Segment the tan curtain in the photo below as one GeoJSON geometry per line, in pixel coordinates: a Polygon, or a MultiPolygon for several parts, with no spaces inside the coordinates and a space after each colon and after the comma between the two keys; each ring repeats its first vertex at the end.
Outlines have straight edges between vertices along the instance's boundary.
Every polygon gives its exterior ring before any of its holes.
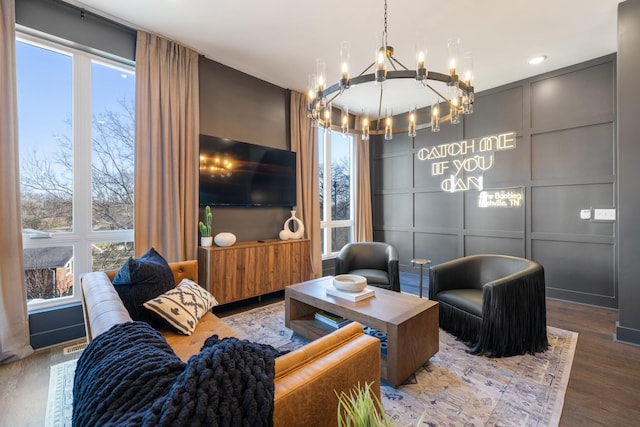
{"type": "Polygon", "coordinates": [[[136,57],[136,138],[135,161],[135,241],[136,257],[141,255],[152,246],[170,262],[197,258],[198,181],[199,91],[198,56],[196,52],[160,37],[139,31],[137,36],[136,57]]]}
{"type": "Polygon", "coordinates": [[[0,276],[0,363],[8,363],[25,357],[34,352],[29,343],[29,330],[26,300],[26,292],[22,243],[21,209],[19,185],[19,163],[15,40],[15,0],[0,0],[0,184],[0,193],[3,201],[0,205],[0,276]]]}
{"type": "Polygon", "coordinates": [[[292,91],[290,103],[291,133],[291,150],[297,153],[297,216],[303,221],[305,228],[305,237],[310,239],[312,271],[314,277],[322,277],[321,242],[319,195],[318,150],[317,131],[313,126],[306,112],[307,101],[306,96],[298,92],[292,91]]]}
{"type": "Polygon", "coordinates": [[[373,228],[371,198],[370,171],[370,152],[369,148],[370,141],[363,141],[360,135],[356,135],[356,158],[355,207],[356,214],[355,223],[355,241],[360,242],[373,241],[373,228]]]}

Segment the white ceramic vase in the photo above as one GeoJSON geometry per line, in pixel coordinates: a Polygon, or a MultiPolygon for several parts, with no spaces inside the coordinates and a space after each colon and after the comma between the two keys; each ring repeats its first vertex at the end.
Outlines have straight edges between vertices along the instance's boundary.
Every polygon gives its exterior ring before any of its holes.
{"type": "Polygon", "coordinates": [[[227,232],[224,232],[217,234],[214,239],[215,244],[218,246],[224,247],[231,246],[236,242],[236,237],[233,233],[227,232]]]}
{"type": "Polygon", "coordinates": [[[201,246],[205,247],[209,247],[212,246],[213,241],[213,237],[211,236],[201,236],[201,246]]]}
{"type": "Polygon", "coordinates": [[[285,221],[283,230],[279,234],[280,240],[296,239],[300,239],[303,237],[305,229],[303,223],[300,219],[296,217],[296,210],[291,210],[291,217],[285,221]],[[295,224],[293,232],[290,225],[293,220],[295,224]]]}

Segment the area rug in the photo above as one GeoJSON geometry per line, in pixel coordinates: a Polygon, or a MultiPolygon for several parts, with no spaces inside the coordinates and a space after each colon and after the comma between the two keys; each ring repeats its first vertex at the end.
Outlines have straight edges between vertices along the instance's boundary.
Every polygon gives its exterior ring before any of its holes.
{"type": "Polygon", "coordinates": [[[77,359],[73,359],[68,361],[51,366],[47,406],[45,421],[45,427],[71,427],[73,394],[73,387],[74,375],[77,359]]]}
{"type": "MultiPolygon", "coordinates": [[[[576,346],[578,334],[548,326],[549,350],[544,353],[503,358],[492,358],[471,355],[466,352],[467,347],[451,335],[440,330],[440,351],[402,385],[395,389],[383,383],[381,389],[382,402],[386,413],[400,421],[399,425],[415,425],[424,412],[424,426],[558,426],[576,346]]],[[[225,322],[255,341],[270,344],[281,350],[294,349],[306,342],[284,326],[284,301],[273,304],[224,318],[225,322]]]]}
{"type": "MultiPolygon", "coordinates": [[[[440,329],[440,351],[402,385],[395,389],[383,383],[381,389],[382,402],[386,413],[399,421],[399,425],[415,425],[424,412],[424,425],[437,426],[558,426],[577,341],[577,333],[548,326],[550,349],[544,353],[497,359],[470,355],[466,352],[466,346],[440,329]]],[[[298,348],[307,342],[284,326],[284,301],[223,318],[225,322],[253,341],[269,344],[283,351],[298,348]]],[[[73,375],[76,360],[52,366],[46,420],[46,426],[71,426],[73,375]]]]}

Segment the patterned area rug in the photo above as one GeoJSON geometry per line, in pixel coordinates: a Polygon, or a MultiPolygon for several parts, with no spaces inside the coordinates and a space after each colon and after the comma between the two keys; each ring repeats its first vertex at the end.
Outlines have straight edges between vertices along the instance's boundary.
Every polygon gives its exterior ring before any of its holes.
{"type": "MultiPolygon", "coordinates": [[[[557,426],[561,415],[564,397],[568,382],[578,334],[548,326],[548,333],[551,346],[546,353],[494,359],[481,356],[473,356],[466,353],[466,346],[447,333],[440,330],[440,350],[434,357],[397,389],[383,384],[381,389],[383,406],[388,414],[398,419],[401,425],[414,425],[424,412],[426,426],[557,426]]],[[[284,326],[284,301],[224,318],[225,322],[254,341],[269,344],[283,351],[297,348],[307,343],[284,326]]],[[[52,366],[46,420],[46,426],[71,426],[72,393],[75,364],[75,360],[52,366]]]]}
{"type": "Polygon", "coordinates": [[[74,375],[77,359],[72,360],[51,366],[46,416],[45,419],[45,427],[72,427],[72,422],[73,383],[74,379],[74,375]]]}
{"type": "MultiPolygon", "coordinates": [[[[402,385],[396,389],[383,384],[381,390],[383,406],[388,414],[401,420],[400,425],[414,425],[424,412],[427,426],[557,426],[561,415],[564,398],[576,346],[578,334],[557,328],[548,327],[550,349],[545,353],[504,358],[490,358],[470,355],[465,351],[467,347],[449,334],[440,329],[440,348],[437,354],[402,385]]],[[[306,342],[284,326],[284,302],[280,302],[225,318],[225,322],[258,342],[270,344],[281,350],[297,348],[306,342]]]]}

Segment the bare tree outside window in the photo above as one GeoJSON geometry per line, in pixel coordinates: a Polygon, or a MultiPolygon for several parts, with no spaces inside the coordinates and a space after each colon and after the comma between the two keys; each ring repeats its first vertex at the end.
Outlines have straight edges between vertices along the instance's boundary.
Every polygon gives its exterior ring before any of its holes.
{"type": "Polygon", "coordinates": [[[133,229],[134,149],[134,111],[132,103],[122,99],[119,103],[121,107],[121,112],[106,111],[93,120],[93,134],[92,145],[93,151],[92,174],[93,211],[93,217],[92,221],[94,230],[120,230],[133,229]]]}
{"type": "MultiPolygon", "coordinates": [[[[119,104],[121,108],[119,112],[106,111],[95,116],[92,121],[92,221],[94,231],[107,230],[125,230],[133,228],[134,156],[134,113],[132,103],[122,100],[119,104]]],[[[68,135],[54,136],[56,146],[52,156],[35,151],[22,159],[21,170],[23,229],[53,232],[71,231],[73,221],[72,142],[68,135]]],[[[44,260],[34,261],[30,265],[25,262],[27,277],[27,292],[30,298],[48,298],[64,296],[69,293],[69,289],[57,293],[51,282],[55,277],[48,268],[41,265],[44,260]]],[[[100,270],[118,268],[134,251],[133,242],[106,242],[94,244],[92,257],[94,270],[100,270]]]]}
{"type": "MultiPolygon", "coordinates": [[[[340,158],[332,162],[331,167],[332,172],[331,183],[331,205],[332,219],[348,219],[350,215],[350,208],[351,204],[350,197],[351,177],[348,159],[340,158]]],[[[323,210],[324,202],[324,189],[325,183],[323,165],[320,165],[319,172],[319,184],[320,206],[323,210]]]]}
{"type": "Polygon", "coordinates": [[[351,242],[353,226],[351,193],[352,189],[352,180],[350,144],[350,140],[339,134],[335,135],[331,133],[331,138],[321,138],[324,144],[330,144],[331,150],[324,152],[324,147],[320,147],[319,180],[320,206],[322,213],[322,229],[323,233],[322,246],[322,253],[326,256],[338,251],[346,244],[351,242]],[[324,161],[330,161],[329,166],[324,161]],[[331,176],[326,177],[327,173],[331,176]]]}
{"type": "MultiPolygon", "coordinates": [[[[94,230],[124,230],[133,228],[133,208],[134,162],[133,107],[131,103],[124,100],[120,104],[124,113],[107,111],[93,118],[93,149],[92,176],[93,218],[94,230]]],[[[21,164],[21,173],[23,229],[32,229],[45,231],[68,231],[72,223],[72,170],[72,142],[68,135],[54,136],[56,147],[53,155],[42,154],[34,150],[21,164]]]]}

